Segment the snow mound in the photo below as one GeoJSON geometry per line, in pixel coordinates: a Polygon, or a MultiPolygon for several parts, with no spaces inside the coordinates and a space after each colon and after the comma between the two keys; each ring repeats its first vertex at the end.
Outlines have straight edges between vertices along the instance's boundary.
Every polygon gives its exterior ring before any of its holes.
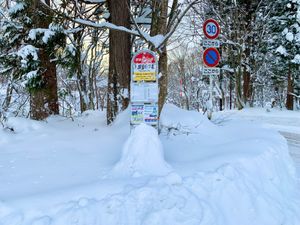
{"type": "Polygon", "coordinates": [[[126,142],[123,148],[121,160],[117,163],[113,170],[113,174],[128,175],[136,177],[146,175],[164,175],[171,172],[171,167],[165,162],[163,152],[163,148],[156,129],[152,127],[145,124],[141,124],[135,128],[126,142]]]}
{"type": "Polygon", "coordinates": [[[9,117],[8,120],[6,124],[9,128],[13,129],[14,132],[19,133],[25,134],[34,131],[36,131],[44,127],[45,123],[46,122],[40,121],[30,120],[25,118],[17,117],[9,117]]]}
{"type": "Polygon", "coordinates": [[[189,111],[179,108],[176,106],[172,104],[166,104],[163,108],[161,115],[160,122],[163,127],[185,127],[196,128],[200,126],[212,127],[214,126],[207,118],[207,117],[199,112],[195,111],[189,111]]]}

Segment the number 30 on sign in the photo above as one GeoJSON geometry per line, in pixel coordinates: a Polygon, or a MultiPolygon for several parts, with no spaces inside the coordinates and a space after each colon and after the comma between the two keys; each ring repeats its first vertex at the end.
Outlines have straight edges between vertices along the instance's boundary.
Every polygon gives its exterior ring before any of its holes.
{"type": "Polygon", "coordinates": [[[204,34],[208,39],[212,39],[212,40],[217,38],[219,36],[220,32],[220,27],[217,21],[213,19],[209,19],[205,21],[203,26],[203,30],[204,34]]]}

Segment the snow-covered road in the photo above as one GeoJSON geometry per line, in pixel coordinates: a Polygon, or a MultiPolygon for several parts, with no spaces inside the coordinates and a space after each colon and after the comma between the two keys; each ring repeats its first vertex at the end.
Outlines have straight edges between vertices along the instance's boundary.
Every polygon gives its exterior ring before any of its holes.
{"type": "Polygon", "coordinates": [[[290,153],[295,162],[297,168],[299,179],[300,177],[300,134],[291,133],[287,132],[284,132],[280,131],[281,134],[287,139],[289,147],[290,153]]]}

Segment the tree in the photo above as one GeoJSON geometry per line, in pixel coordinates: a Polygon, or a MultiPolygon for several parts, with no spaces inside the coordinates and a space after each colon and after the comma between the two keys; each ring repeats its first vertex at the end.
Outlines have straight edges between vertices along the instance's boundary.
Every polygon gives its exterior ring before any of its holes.
{"type": "MultiPolygon", "coordinates": [[[[108,7],[110,11],[110,17],[109,22],[101,23],[96,23],[92,21],[78,18],[68,18],[82,25],[102,29],[106,28],[110,30],[111,37],[115,34],[121,37],[121,33],[125,31],[124,38],[127,40],[131,35],[140,37],[140,39],[149,44],[150,48],[159,54],[159,71],[160,77],[159,82],[160,86],[159,103],[159,112],[160,112],[165,101],[167,94],[168,73],[167,72],[167,42],[173,34],[184,16],[191,7],[199,2],[200,0],[186,1],[181,4],[177,1],[173,1],[170,11],[168,11],[169,0],[157,1],[140,1],[141,4],[148,3],[152,8],[152,20],[150,32],[144,30],[135,20],[134,15],[130,11],[126,12],[129,8],[129,3],[126,1],[108,0],[108,7]],[[130,21],[135,26],[129,26],[130,21]],[[132,19],[127,21],[128,16],[132,19]]],[[[129,82],[125,75],[121,75],[121,72],[116,73],[115,62],[112,57],[110,60],[110,75],[108,88],[107,115],[107,122],[111,124],[118,112],[126,108],[128,104],[129,84],[124,83],[125,79],[129,82]]],[[[128,48],[125,46],[118,43],[114,44],[112,39],[110,37],[112,46],[119,46],[118,55],[121,56],[128,54],[128,48]],[[125,51],[122,54],[120,51],[121,49],[125,51]]],[[[124,74],[129,74],[130,67],[123,61],[125,57],[121,58],[118,58],[118,63],[123,64],[123,69],[124,74]],[[124,71],[126,68],[128,71],[124,71]]],[[[110,49],[110,54],[114,55],[114,49],[110,49]]],[[[123,37],[121,41],[123,42],[123,37]]]]}
{"type": "MultiPolygon", "coordinates": [[[[76,83],[77,90],[79,95],[79,99],[80,111],[82,112],[95,109],[97,92],[95,87],[96,79],[100,74],[100,68],[104,53],[107,48],[107,32],[103,29],[98,30],[87,26],[82,25],[62,17],[61,19],[64,24],[67,41],[67,44],[63,55],[58,63],[67,71],[68,77],[73,79],[76,83]]],[[[73,17],[79,17],[83,19],[89,19],[95,22],[107,18],[107,9],[104,2],[100,4],[96,4],[84,1],[67,0],[62,2],[54,8],[59,11],[59,15],[64,15],[66,14],[73,17]]]]}
{"type": "MultiPolygon", "coordinates": [[[[276,0],[271,14],[272,18],[270,24],[272,32],[272,38],[269,42],[271,50],[279,57],[280,61],[284,63],[284,69],[285,77],[287,81],[287,91],[286,106],[288,110],[293,110],[294,106],[294,85],[299,82],[294,80],[299,78],[297,75],[297,71],[299,71],[300,57],[300,17],[299,19],[300,2],[292,0],[276,0]]],[[[275,78],[279,78],[278,74],[275,78]]]]}
{"type": "MultiPolygon", "coordinates": [[[[38,0],[31,0],[21,1],[17,0],[15,6],[10,9],[6,19],[4,21],[4,27],[0,41],[0,46],[2,53],[0,56],[0,62],[6,66],[5,74],[13,74],[14,79],[21,80],[24,84],[30,93],[30,114],[31,118],[39,120],[45,118],[50,115],[59,113],[57,89],[56,64],[53,60],[55,57],[54,51],[58,45],[64,44],[64,36],[62,31],[59,27],[52,24],[52,17],[50,11],[38,0]]],[[[50,6],[50,1],[48,0],[44,3],[50,6]]]]}
{"type": "MultiPolygon", "coordinates": [[[[109,64],[108,87],[107,110],[107,123],[109,124],[113,122],[120,110],[126,109],[129,104],[130,82],[131,49],[130,38],[130,34],[120,31],[114,30],[110,30],[109,35],[109,64]]],[[[108,7],[110,14],[109,22],[115,25],[125,27],[130,29],[130,4],[129,0],[108,0],[108,7]]]]}

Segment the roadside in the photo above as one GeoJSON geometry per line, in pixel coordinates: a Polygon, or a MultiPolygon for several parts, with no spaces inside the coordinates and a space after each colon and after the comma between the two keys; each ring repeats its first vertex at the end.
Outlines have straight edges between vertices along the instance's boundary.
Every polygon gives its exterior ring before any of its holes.
{"type": "Polygon", "coordinates": [[[281,134],[287,139],[289,147],[290,154],[294,160],[296,165],[297,173],[300,180],[300,134],[291,133],[287,132],[284,132],[280,131],[281,134]]]}
{"type": "Polygon", "coordinates": [[[266,127],[271,128],[278,131],[281,135],[285,137],[288,142],[289,150],[290,154],[294,161],[296,166],[298,177],[300,181],[300,112],[296,111],[292,111],[275,109],[268,109],[268,110],[261,108],[247,108],[240,111],[236,110],[219,112],[214,115],[216,115],[214,119],[216,123],[222,124],[224,122],[234,119],[240,119],[249,121],[254,123],[258,123],[262,124],[266,127]]]}

